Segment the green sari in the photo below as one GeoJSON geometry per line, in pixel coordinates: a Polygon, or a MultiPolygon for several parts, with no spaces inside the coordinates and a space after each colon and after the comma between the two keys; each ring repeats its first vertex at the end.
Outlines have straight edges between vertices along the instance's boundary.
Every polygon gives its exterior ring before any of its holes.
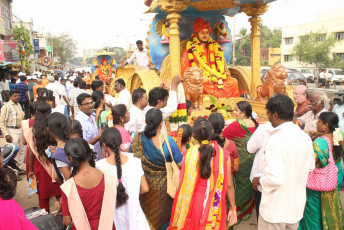
{"type": "MultiPolygon", "coordinates": [[[[247,143],[249,139],[252,135],[256,128],[248,128],[243,120],[239,119],[235,122],[234,122],[227,127],[223,132],[223,136],[234,141],[235,144],[238,151],[240,163],[239,171],[234,173],[233,177],[233,181],[235,185],[235,198],[237,207],[238,225],[241,221],[249,219],[253,210],[254,202],[253,188],[252,184],[250,180],[250,173],[252,168],[253,162],[255,155],[248,153],[247,148],[247,143]]],[[[227,199],[227,207],[229,207],[229,203],[227,199]]]]}
{"type": "MultiPolygon", "coordinates": [[[[337,183],[339,188],[329,192],[322,192],[311,190],[307,188],[307,200],[304,213],[304,216],[299,225],[299,230],[315,230],[328,229],[332,230],[337,229],[344,229],[343,214],[339,193],[339,190],[341,187],[343,179],[343,169],[341,165],[341,156],[337,155],[333,151],[333,157],[338,168],[338,174],[337,172],[338,179],[337,183]]],[[[329,152],[328,144],[324,138],[318,138],[313,142],[313,146],[315,154],[317,161],[316,166],[319,168],[325,167],[328,164],[329,152]]]]}

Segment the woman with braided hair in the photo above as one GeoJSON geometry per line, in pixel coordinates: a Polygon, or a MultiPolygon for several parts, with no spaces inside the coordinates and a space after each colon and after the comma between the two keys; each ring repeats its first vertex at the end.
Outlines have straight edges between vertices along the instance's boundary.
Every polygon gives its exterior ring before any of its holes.
{"type": "Polygon", "coordinates": [[[207,229],[214,229],[225,230],[227,221],[230,227],[236,223],[237,219],[235,199],[235,194],[233,182],[230,169],[231,161],[216,141],[211,141],[213,130],[211,123],[206,118],[201,118],[195,121],[193,128],[193,134],[198,143],[190,148],[186,152],[180,174],[180,184],[174,200],[169,230],[176,229],[188,229],[192,230],[207,229]],[[226,194],[230,203],[230,209],[227,217],[226,202],[226,194]]]}
{"type": "Polygon", "coordinates": [[[109,157],[96,162],[96,168],[101,169],[108,168],[117,179],[118,183],[117,188],[117,196],[116,211],[114,217],[115,226],[117,230],[132,230],[141,229],[146,230],[150,229],[147,221],[140,204],[139,195],[148,192],[149,188],[142,167],[141,160],[135,157],[131,154],[123,154],[120,150],[120,148],[122,141],[120,132],[115,128],[107,128],[102,133],[101,139],[104,147],[110,155],[109,157]]]}
{"type": "Polygon", "coordinates": [[[73,169],[69,179],[61,186],[62,192],[62,205],[63,223],[67,226],[73,222],[72,230],[79,229],[89,229],[93,230],[104,229],[115,229],[113,218],[116,207],[116,180],[109,170],[99,170],[95,168],[95,161],[94,161],[96,154],[90,148],[88,143],[83,138],[73,138],[66,142],[64,149],[70,163],[73,169]]]}

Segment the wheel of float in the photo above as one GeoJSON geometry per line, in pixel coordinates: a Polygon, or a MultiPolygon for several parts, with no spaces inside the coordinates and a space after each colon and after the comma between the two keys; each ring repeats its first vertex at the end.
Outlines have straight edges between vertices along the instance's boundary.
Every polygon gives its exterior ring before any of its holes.
{"type": "Polygon", "coordinates": [[[148,92],[155,87],[156,87],[160,86],[161,82],[161,81],[156,71],[152,70],[142,70],[137,72],[133,74],[133,76],[128,79],[128,86],[130,83],[130,92],[132,93],[135,89],[139,88],[143,88],[148,92]]]}
{"type": "Polygon", "coordinates": [[[17,184],[17,176],[15,172],[12,169],[5,167],[4,166],[3,171],[4,171],[8,181],[12,184],[14,191],[15,191],[17,184]]]}
{"type": "Polygon", "coordinates": [[[251,72],[249,68],[242,66],[235,66],[233,67],[229,67],[228,70],[230,71],[231,75],[231,77],[236,78],[238,81],[238,85],[239,91],[246,90],[246,92],[250,95],[251,76],[251,72]]]}

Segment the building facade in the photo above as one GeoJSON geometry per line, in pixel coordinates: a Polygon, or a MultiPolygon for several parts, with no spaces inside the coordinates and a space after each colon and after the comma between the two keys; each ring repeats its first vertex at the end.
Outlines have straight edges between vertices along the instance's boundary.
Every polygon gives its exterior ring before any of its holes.
{"type": "Polygon", "coordinates": [[[261,48],[261,59],[263,64],[264,62],[264,65],[268,65],[271,66],[277,63],[281,63],[281,48],[277,48],[268,47],[264,48],[261,48]]]}
{"type": "Polygon", "coordinates": [[[316,33],[321,33],[324,35],[319,37],[319,39],[324,39],[331,34],[334,34],[339,41],[332,49],[332,53],[334,53],[337,55],[344,61],[344,8],[339,8],[331,11],[319,12],[317,15],[317,21],[312,23],[283,27],[282,30],[281,57],[281,62],[284,66],[289,67],[315,67],[299,62],[292,57],[292,51],[295,45],[299,43],[302,36],[306,34],[311,32],[316,33]]]}
{"type": "Polygon", "coordinates": [[[1,40],[5,40],[8,35],[12,33],[12,8],[11,6],[12,0],[0,0],[0,5],[1,9],[0,16],[0,36],[1,40]]]}

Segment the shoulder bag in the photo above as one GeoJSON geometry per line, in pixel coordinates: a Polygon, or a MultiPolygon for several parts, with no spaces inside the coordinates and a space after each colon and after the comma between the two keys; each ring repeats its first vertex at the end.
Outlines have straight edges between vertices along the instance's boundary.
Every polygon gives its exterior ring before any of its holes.
{"type": "Polygon", "coordinates": [[[331,191],[335,190],[337,187],[337,179],[338,181],[337,175],[338,169],[336,165],[335,164],[332,153],[332,145],[330,141],[327,137],[323,136],[327,143],[329,148],[329,155],[328,164],[327,166],[323,168],[319,168],[315,167],[315,169],[309,173],[309,174],[306,187],[312,190],[324,192],[331,191]]]}
{"type": "Polygon", "coordinates": [[[180,170],[174,160],[173,155],[167,136],[160,135],[159,139],[160,151],[163,156],[165,160],[165,165],[167,173],[167,193],[173,198],[174,198],[178,189],[179,185],[179,180],[180,170]],[[163,143],[162,138],[164,138],[169,152],[171,156],[172,160],[172,162],[167,162],[166,159],[163,149],[163,143]]]}

